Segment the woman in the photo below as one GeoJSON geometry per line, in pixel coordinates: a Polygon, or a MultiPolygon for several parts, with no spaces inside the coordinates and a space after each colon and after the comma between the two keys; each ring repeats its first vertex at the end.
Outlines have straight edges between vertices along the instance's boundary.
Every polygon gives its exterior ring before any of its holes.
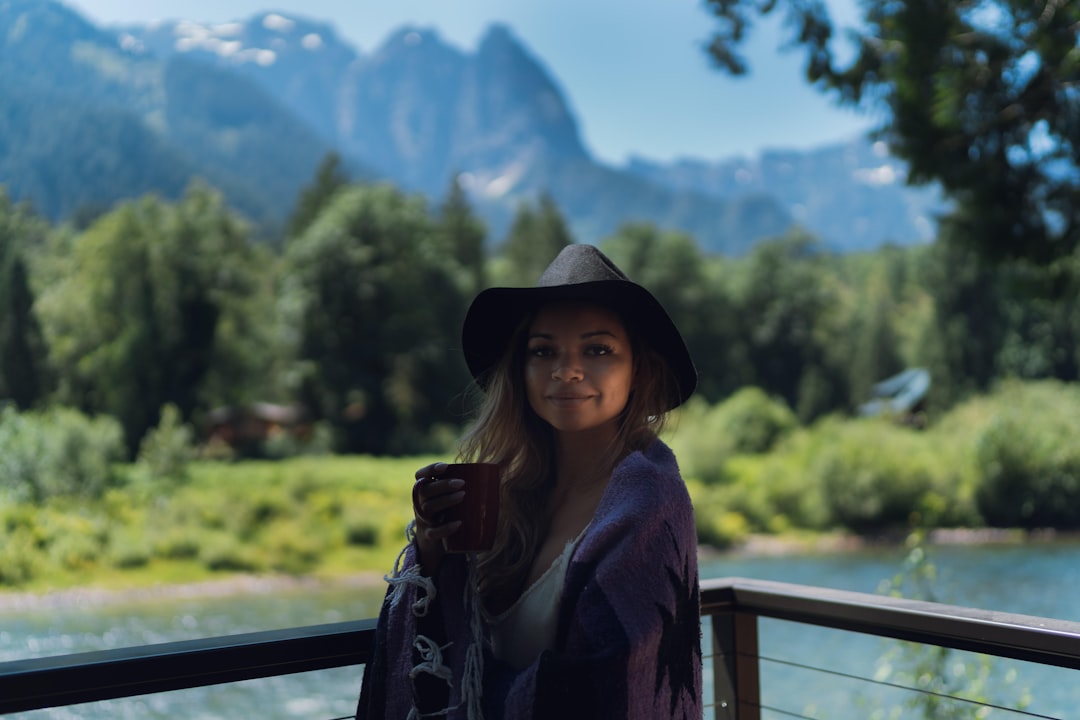
{"type": "Polygon", "coordinates": [[[485,395],[478,417],[462,444],[462,461],[498,463],[502,486],[499,528],[492,551],[468,555],[444,553],[442,541],[459,528],[439,516],[463,498],[462,480],[443,476],[443,463],[421,468],[415,522],[380,615],[374,659],[365,672],[358,718],[577,718],[701,718],[700,624],[695,534],[692,507],[672,452],[657,438],[666,412],[684,402],[696,386],[696,372],[681,336],[660,304],[592,245],[571,245],[558,255],[534,288],[492,288],[477,295],[466,316],[462,338],[465,359],[485,395]]]}

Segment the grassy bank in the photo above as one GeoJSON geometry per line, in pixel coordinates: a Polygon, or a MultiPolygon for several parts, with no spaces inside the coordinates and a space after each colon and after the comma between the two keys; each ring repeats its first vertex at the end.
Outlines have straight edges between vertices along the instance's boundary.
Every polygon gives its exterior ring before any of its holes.
{"type": "MultiPolygon", "coordinates": [[[[668,438],[679,458],[696,511],[700,544],[723,549],[763,536],[783,538],[789,548],[855,537],[903,537],[910,528],[1080,528],[1080,388],[1058,383],[1006,383],[993,394],[971,400],[918,430],[888,419],[827,418],[809,427],[800,426],[785,406],[751,389],[713,407],[694,402],[682,409],[668,438]]],[[[404,541],[404,529],[411,516],[410,493],[414,471],[433,457],[394,458],[315,456],[266,461],[173,463],[160,460],[183,455],[163,441],[158,461],[116,466],[86,493],[76,481],[50,485],[48,473],[34,474],[37,484],[9,484],[6,497],[0,493],[0,589],[40,592],[74,587],[131,588],[212,581],[237,576],[335,578],[388,571],[404,541]]],[[[71,432],[45,447],[68,448],[71,432]]],[[[65,427],[81,427],[68,417],[65,427]]]]}
{"type": "Polygon", "coordinates": [[[200,582],[237,574],[270,574],[335,577],[366,571],[385,572],[404,543],[404,528],[411,516],[410,494],[413,472],[431,458],[324,457],[230,463],[192,463],[182,481],[138,480],[108,491],[97,502],[56,497],[39,505],[23,504],[0,507],[0,527],[6,540],[0,547],[0,587],[34,591],[89,585],[110,588],[200,582]]]}

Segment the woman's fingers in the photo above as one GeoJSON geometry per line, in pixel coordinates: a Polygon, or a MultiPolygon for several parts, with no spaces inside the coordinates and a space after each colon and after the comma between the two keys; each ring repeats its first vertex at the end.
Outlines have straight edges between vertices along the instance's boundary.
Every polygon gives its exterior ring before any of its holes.
{"type": "Polygon", "coordinates": [[[426,518],[438,520],[438,515],[446,510],[460,504],[466,493],[462,490],[451,491],[433,496],[422,495],[418,508],[421,514],[426,518]]]}
{"type": "Polygon", "coordinates": [[[432,541],[439,541],[451,535],[459,529],[462,521],[454,521],[452,522],[435,526],[430,526],[426,527],[421,530],[427,540],[432,541]]]}
{"type": "Polygon", "coordinates": [[[464,497],[464,481],[457,478],[440,478],[424,477],[416,482],[413,489],[413,501],[415,514],[429,526],[443,525],[440,513],[459,504],[464,497]]]}
{"type": "Polygon", "coordinates": [[[431,478],[440,476],[448,466],[448,464],[444,462],[437,462],[423,467],[416,471],[415,478],[419,480],[426,478],[431,478]]]}

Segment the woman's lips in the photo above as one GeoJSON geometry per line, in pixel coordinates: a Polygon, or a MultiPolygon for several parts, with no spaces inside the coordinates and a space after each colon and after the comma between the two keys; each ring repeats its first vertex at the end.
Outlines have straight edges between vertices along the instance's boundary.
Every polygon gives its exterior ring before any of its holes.
{"type": "Polygon", "coordinates": [[[552,395],[547,397],[549,401],[558,406],[571,407],[582,404],[592,398],[588,395],[552,395]]]}

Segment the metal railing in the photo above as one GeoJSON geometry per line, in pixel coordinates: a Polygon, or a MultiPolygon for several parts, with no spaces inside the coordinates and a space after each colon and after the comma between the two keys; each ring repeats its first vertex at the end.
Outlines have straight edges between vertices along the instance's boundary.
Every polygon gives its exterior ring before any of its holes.
{"type": "MultiPolygon", "coordinates": [[[[714,697],[708,702],[718,720],[760,720],[761,694],[758,619],[769,618],[967,651],[1075,670],[1080,669],[1080,623],[783,583],[737,578],[724,578],[702,582],[702,612],[712,625],[712,680],[714,697]]],[[[372,657],[375,621],[371,619],[314,626],[251,633],[0,663],[0,714],[56,707],[362,664],[372,657]]]]}

